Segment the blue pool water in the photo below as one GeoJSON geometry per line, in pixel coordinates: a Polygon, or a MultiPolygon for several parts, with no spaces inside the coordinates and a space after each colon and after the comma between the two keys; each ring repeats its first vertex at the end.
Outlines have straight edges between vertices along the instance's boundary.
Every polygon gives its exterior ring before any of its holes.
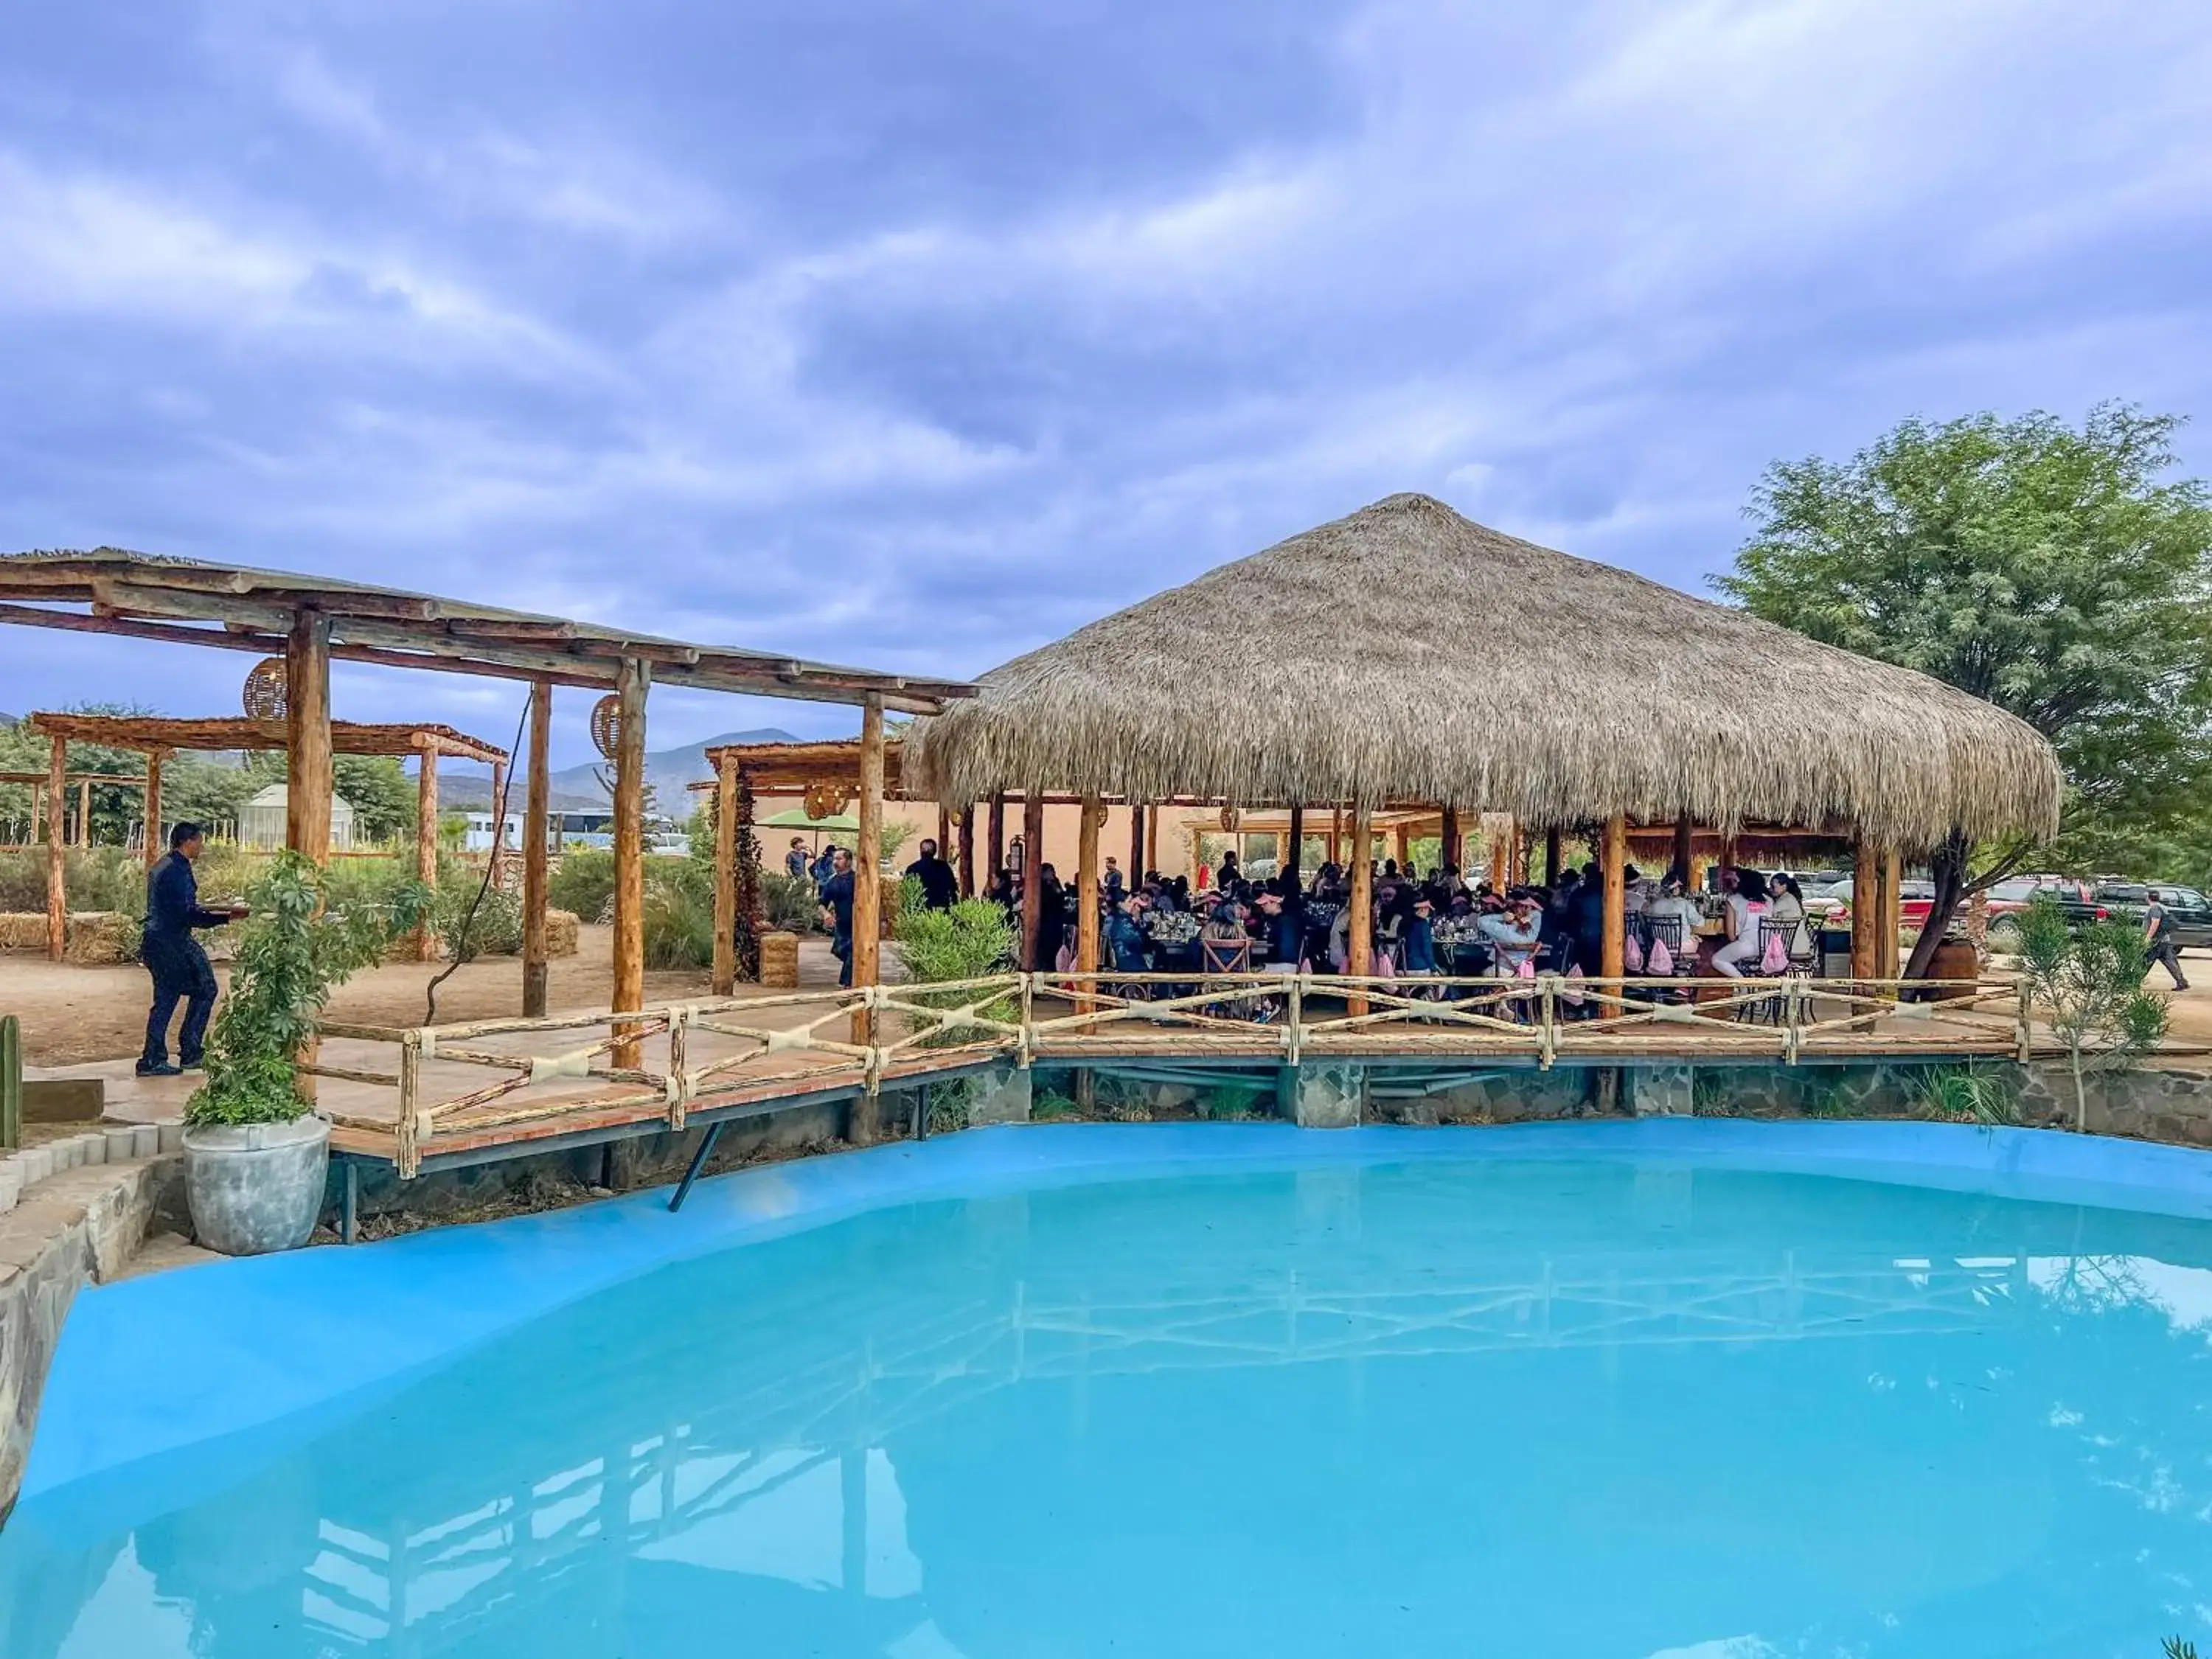
{"type": "Polygon", "coordinates": [[[24,1504],[0,1538],[0,1651],[10,1659],[372,1655],[593,1659],[824,1655],[914,1659],[1219,1656],[2117,1656],[2153,1659],[2165,1634],[2212,1638],[2212,1221],[2035,1197],[1966,1156],[1935,1186],[1809,1174],[1747,1139],[1108,1129],[1018,1131],[710,1182],[678,1218],[642,1200],[381,1246],[196,1270],[94,1293],[80,1304],[24,1504]]]}

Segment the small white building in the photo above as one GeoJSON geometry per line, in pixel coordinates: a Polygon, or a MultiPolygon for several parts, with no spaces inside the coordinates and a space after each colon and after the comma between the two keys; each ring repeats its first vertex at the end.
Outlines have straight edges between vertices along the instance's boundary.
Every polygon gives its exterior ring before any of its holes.
{"type": "MultiPolygon", "coordinates": [[[[490,811],[472,811],[466,812],[465,850],[474,853],[487,853],[493,848],[493,815],[490,811]]],[[[523,846],[524,816],[517,811],[505,814],[502,849],[512,852],[523,846]]]]}
{"type": "MultiPolygon", "coordinates": [[[[286,846],[287,786],[281,782],[269,785],[250,799],[240,811],[237,832],[239,842],[246,847],[262,849],[279,849],[286,846]]],[[[331,806],[331,847],[333,851],[350,851],[354,844],[355,813],[349,803],[333,793],[331,806]]]]}

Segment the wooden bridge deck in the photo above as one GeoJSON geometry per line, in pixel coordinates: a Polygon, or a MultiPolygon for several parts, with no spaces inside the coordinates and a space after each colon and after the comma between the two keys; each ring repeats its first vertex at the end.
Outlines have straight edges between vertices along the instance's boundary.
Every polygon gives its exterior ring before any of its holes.
{"type": "Polygon", "coordinates": [[[313,1069],[337,1152],[395,1165],[399,1175],[904,1089],[993,1065],[1176,1063],[1233,1069],[1344,1058],[1375,1064],[1547,1068],[1555,1066],[1801,1064],[2037,1057],[2060,1052],[2008,978],[1917,984],[1787,979],[1726,982],[1447,980],[1413,982],[1251,973],[1218,976],[1006,975],[947,986],[904,986],[689,1001],[641,1011],[400,1029],[327,1023],[313,1069]],[[629,1064],[614,1063],[625,1034],[636,1046],[629,1064]]]}

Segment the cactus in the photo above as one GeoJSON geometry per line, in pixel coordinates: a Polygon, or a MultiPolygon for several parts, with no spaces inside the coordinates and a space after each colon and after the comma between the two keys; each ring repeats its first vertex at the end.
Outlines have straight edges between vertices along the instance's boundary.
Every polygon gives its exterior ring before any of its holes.
{"type": "Polygon", "coordinates": [[[0,1151],[18,1149],[21,1141],[21,1109],[23,1087],[21,1028],[17,1017],[11,1015],[0,1018],[0,1151]]]}

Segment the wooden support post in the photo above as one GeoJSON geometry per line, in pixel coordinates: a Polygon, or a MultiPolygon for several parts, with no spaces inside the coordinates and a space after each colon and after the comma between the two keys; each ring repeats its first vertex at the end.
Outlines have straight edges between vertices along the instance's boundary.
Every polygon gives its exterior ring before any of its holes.
{"type": "Polygon", "coordinates": [[[1678,815],[1674,824],[1670,872],[1680,875],[1686,886],[1691,873],[1694,848],[1694,826],[1692,815],[1686,811],[1678,815]]]}
{"type": "Polygon", "coordinates": [[[1103,802],[1093,795],[1082,801],[1079,831],[1077,967],[1084,974],[1098,971],[1100,939],[1100,837],[1105,816],[1103,802]]]}
{"type": "MultiPolygon", "coordinates": [[[[880,941],[883,922],[881,889],[883,799],[885,771],[883,702],[879,693],[869,693],[864,702],[860,743],[851,950],[852,981],[855,988],[875,987],[879,981],[880,941]]],[[[856,1011],[851,1020],[852,1040],[856,1045],[872,1042],[872,1020],[866,1009],[856,1011]]],[[[855,1113],[870,1120],[869,1138],[872,1139],[876,1104],[872,1094],[866,1099],[865,1114],[855,1113]]]]}
{"type": "Polygon", "coordinates": [[[1289,810],[1288,845],[1279,862],[1279,868],[1285,875],[1287,886],[1293,891],[1301,886],[1303,848],[1304,835],[1304,817],[1303,806],[1294,805],[1289,810]]]}
{"type": "Polygon", "coordinates": [[[1042,894],[1040,873],[1043,863],[1044,810],[1042,788],[1031,786],[1024,794],[1024,858],[1021,907],[1022,939],[1019,952],[1020,965],[1025,969],[1051,969],[1055,963],[1036,962],[1036,945],[1042,921],[1042,894]]]}
{"type": "Polygon", "coordinates": [[[958,873],[960,896],[972,899],[978,892],[975,842],[975,811],[972,804],[963,808],[959,817],[958,826],[960,858],[958,873]]]}
{"type": "Polygon", "coordinates": [[[1901,857],[1895,849],[1888,849],[1882,859],[1880,884],[1881,908],[1877,941],[1879,977],[1893,981],[1901,975],[1901,857]]]}
{"type": "Polygon", "coordinates": [[[58,735],[51,741],[49,773],[46,793],[47,834],[46,904],[48,953],[50,960],[58,963],[65,958],[67,912],[65,845],[66,780],[66,742],[58,735]]]}
{"type": "Polygon", "coordinates": [[[989,866],[984,876],[987,881],[994,883],[998,873],[1006,865],[1005,811],[1006,798],[1002,793],[992,796],[988,808],[988,844],[989,866]]]}
{"type": "Polygon", "coordinates": [[[522,1012],[526,1017],[544,1018],[547,1008],[548,956],[546,927],[548,875],[548,820],[550,814],[550,742],[553,685],[549,680],[533,682],[529,714],[529,755],[523,835],[522,904],[523,914],[522,1012]]]}
{"type": "Polygon", "coordinates": [[[1510,883],[1510,824],[1505,830],[1496,834],[1490,839],[1488,882],[1493,891],[1503,892],[1510,883]]]}
{"type": "Polygon", "coordinates": [[[331,802],[334,778],[331,744],[329,675],[331,623],[317,611],[298,611],[288,638],[286,658],[287,787],[287,847],[319,865],[327,861],[330,850],[331,802]]]}
{"type": "MultiPolygon", "coordinates": [[[[1620,977],[1625,971],[1626,903],[1625,870],[1627,860],[1627,827],[1625,815],[1615,814],[1606,822],[1601,848],[1603,936],[1601,952],[1601,976],[1610,979],[1620,977]]],[[[1619,1010],[1618,991],[1611,992],[1614,1011],[1619,1010]]]]}
{"type": "MultiPolygon", "coordinates": [[[[1346,972],[1352,976],[1365,976],[1372,971],[1373,885],[1370,854],[1373,832],[1371,810],[1356,802],[1352,812],[1352,834],[1354,844],[1348,912],[1346,949],[1346,972]]],[[[1369,1012],[1365,994],[1355,992],[1347,997],[1347,1012],[1357,1015],[1369,1012]]]]}
{"type": "Polygon", "coordinates": [[[89,780],[81,780],[78,785],[78,805],[76,823],[76,843],[81,847],[89,847],[91,843],[91,785],[89,780]]]}
{"type": "Polygon", "coordinates": [[[167,751],[156,750],[146,753],[147,769],[143,805],[143,854],[144,864],[150,868],[166,851],[165,838],[162,834],[162,771],[167,751]]]}
{"type": "Polygon", "coordinates": [[[1394,827],[1392,836],[1392,856],[1402,874],[1411,866],[1411,825],[1401,822],[1394,827]]]}
{"type": "Polygon", "coordinates": [[[1338,865],[1341,870],[1346,861],[1343,849],[1345,834],[1343,809],[1340,805],[1332,805],[1328,861],[1338,865]]]}
{"type": "Polygon", "coordinates": [[[1455,807],[1447,806],[1443,809],[1440,834],[1440,862],[1446,866],[1456,868],[1460,866],[1462,848],[1459,814],[1455,807]]]}
{"type": "MultiPolygon", "coordinates": [[[[645,659],[627,656],[619,662],[617,678],[617,723],[613,819],[614,873],[611,1012],[632,1011],[643,1007],[643,804],[647,699],[650,669],[645,659]]],[[[641,1048],[635,1025],[617,1024],[611,1065],[633,1069],[640,1066],[641,1048]]]]}
{"type": "Polygon", "coordinates": [[[1855,843],[1851,905],[1850,970],[1852,978],[1863,984],[1877,977],[1879,970],[1879,953],[1876,947],[1879,896],[1879,854],[1873,842],[1862,835],[1855,843]]]}
{"type": "MultiPolygon", "coordinates": [[[[438,877],[438,832],[439,805],[438,751],[432,743],[422,739],[418,750],[418,789],[416,874],[418,882],[434,890],[438,877]]],[[[418,925],[415,944],[416,960],[429,963],[436,957],[437,934],[428,914],[418,925]]]]}
{"type": "Polygon", "coordinates": [[[737,757],[726,750],[721,755],[716,779],[714,926],[711,988],[716,996],[731,996],[736,983],[737,866],[737,757]]]}
{"type": "Polygon", "coordinates": [[[489,883],[493,889],[501,888],[505,861],[505,828],[507,786],[506,761],[496,760],[492,763],[491,798],[492,839],[489,858],[489,883]]]}
{"type": "Polygon", "coordinates": [[[1545,886],[1554,889],[1558,886],[1563,872],[1562,836],[1560,830],[1555,826],[1547,830],[1545,836],[1545,886]]]}
{"type": "Polygon", "coordinates": [[[1146,809],[1144,856],[1140,871],[1158,872],[1159,864],[1158,842],[1160,823],[1158,805],[1154,805],[1146,809]]]}
{"type": "Polygon", "coordinates": [[[1146,843],[1147,809],[1142,802],[1133,800],[1129,803],[1130,818],[1130,835],[1127,867],[1125,872],[1125,891],[1133,894],[1142,884],[1145,871],[1148,868],[1146,843]]]}

